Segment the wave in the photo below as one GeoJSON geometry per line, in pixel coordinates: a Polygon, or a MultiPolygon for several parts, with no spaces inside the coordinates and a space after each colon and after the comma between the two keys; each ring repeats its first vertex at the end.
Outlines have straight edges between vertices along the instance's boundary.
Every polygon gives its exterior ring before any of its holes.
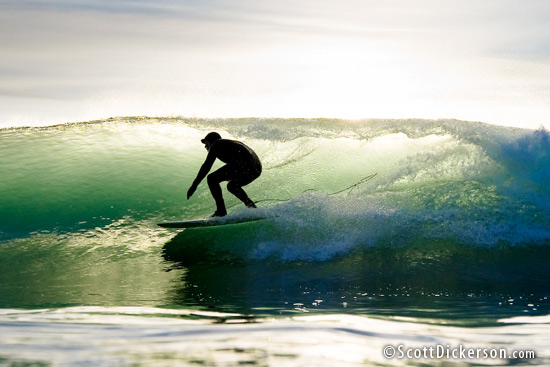
{"type": "MultiPolygon", "coordinates": [[[[208,131],[216,130],[224,137],[243,140],[258,153],[265,167],[262,176],[247,187],[250,197],[261,202],[258,209],[269,219],[257,223],[203,230],[185,230],[175,242],[204,246],[220,242],[220,250],[233,252],[237,257],[251,259],[274,258],[293,261],[323,261],[375,247],[398,248],[414,244],[443,242],[479,248],[526,245],[546,246],[550,241],[550,189],[547,184],[550,173],[550,136],[544,129],[534,131],[453,120],[376,120],[356,121],[320,119],[203,119],[126,117],[91,122],[36,128],[1,129],[0,164],[0,199],[1,241],[8,241],[44,234],[93,236],[105,232],[112,234],[130,228],[146,233],[154,243],[162,231],[152,230],[158,221],[202,217],[213,213],[214,203],[204,183],[188,202],[184,195],[206,155],[200,140],[208,131]],[[363,178],[375,174],[371,180],[360,182],[363,178]]],[[[235,216],[245,210],[236,199],[225,193],[226,202],[235,216]]]]}

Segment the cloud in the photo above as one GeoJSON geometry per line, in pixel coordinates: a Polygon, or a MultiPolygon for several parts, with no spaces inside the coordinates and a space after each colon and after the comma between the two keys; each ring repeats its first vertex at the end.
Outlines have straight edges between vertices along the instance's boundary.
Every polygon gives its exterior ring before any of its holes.
{"type": "Polygon", "coordinates": [[[347,116],[351,113],[368,117],[394,117],[396,112],[434,117],[451,117],[498,121],[503,116],[502,107],[534,111],[530,119],[538,123],[549,107],[544,97],[550,89],[548,58],[549,54],[550,6],[546,1],[492,0],[481,1],[419,0],[413,3],[408,0],[310,0],[298,1],[206,0],[178,1],[172,0],[72,1],[52,0],[4,0],[0,5],[0,77],[2,81],[0,109],[0,123],[14,115],[25,115],[30,104],[39,116],[44,105],[36,101],[42,99],[55,100],[75,113],[70,119],[88,118],[77,112],[95,102],[97,110],[109,111],[120,100],[126,113],[132,114],[132,108],[146,113],[147,100],[159,100],[157,113],[207,115],[215,110],[217,115],[316,115],[347,116]]]}

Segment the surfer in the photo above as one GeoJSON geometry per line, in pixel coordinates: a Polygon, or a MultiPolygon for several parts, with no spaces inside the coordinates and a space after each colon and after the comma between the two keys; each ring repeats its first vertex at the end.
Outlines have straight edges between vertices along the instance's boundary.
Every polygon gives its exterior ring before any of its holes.
{"type": "Polygon", "coordinates": [[[242,142],[232,140],[224,139],[216,132],[211,132],[201,141],[209,152],[197,175],[187,193],[187,199],[189,200],[196,190],[198,186],[208,173],[216,159],[216,158],[227,164],[207,176],[207,180],[211,193],[216,203],[216,210],[212,217],[221,217],[227,214],[220,183],[224,181],[228,181],[227,187],[228,191],[234,195],[245,204],[248,208],[256,208],[255,204],[248,196],[242,187],[247,185],[260,176],[262,169],[261,163],[258,157],[254,151],[242,142]]]}

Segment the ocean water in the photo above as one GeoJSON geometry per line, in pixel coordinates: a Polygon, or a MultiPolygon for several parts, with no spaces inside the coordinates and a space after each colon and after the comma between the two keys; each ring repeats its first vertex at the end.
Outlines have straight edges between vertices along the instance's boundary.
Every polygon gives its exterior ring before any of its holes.
{"type": "Polygon", "coordinates": [[[550,365],[550,135],[545,129],[528,130],[451,120],[206,119],[127,117],[42,127],[0,129],[0,366],[360,366],[473,366],[550,365]],[[267,219],[228,226],[169,231],[155,225],[160,221],[199,218],[212,214],[215,206],[204,181],[189,202],[185,194],[207,154],[199,140],[209,131],[218,131],[222,137],[243,140],[257,152],[265,167],[261,177],[245,188],[259,208],[247,209],[223,189],[230,216],[246,216],[253,210],[267,219]],[[393,359],[383,355],[394,348],[393,359]]]}

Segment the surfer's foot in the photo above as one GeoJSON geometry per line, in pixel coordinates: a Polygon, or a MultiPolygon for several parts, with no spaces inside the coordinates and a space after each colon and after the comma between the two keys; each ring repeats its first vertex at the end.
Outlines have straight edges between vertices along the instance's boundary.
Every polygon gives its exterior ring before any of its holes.
{"type": "Polygon", "coordinates": [[[212,215],[210,216],[213,217],[223,217],[227,215],[227,212],[225,211],[218,211],[218,210],[212,215]]]}
{"type": "Polygon", "coordinates": [[[248,208],[257,208],[255,204],[252,200],[248,200],[245,204],[248,208]]]}

